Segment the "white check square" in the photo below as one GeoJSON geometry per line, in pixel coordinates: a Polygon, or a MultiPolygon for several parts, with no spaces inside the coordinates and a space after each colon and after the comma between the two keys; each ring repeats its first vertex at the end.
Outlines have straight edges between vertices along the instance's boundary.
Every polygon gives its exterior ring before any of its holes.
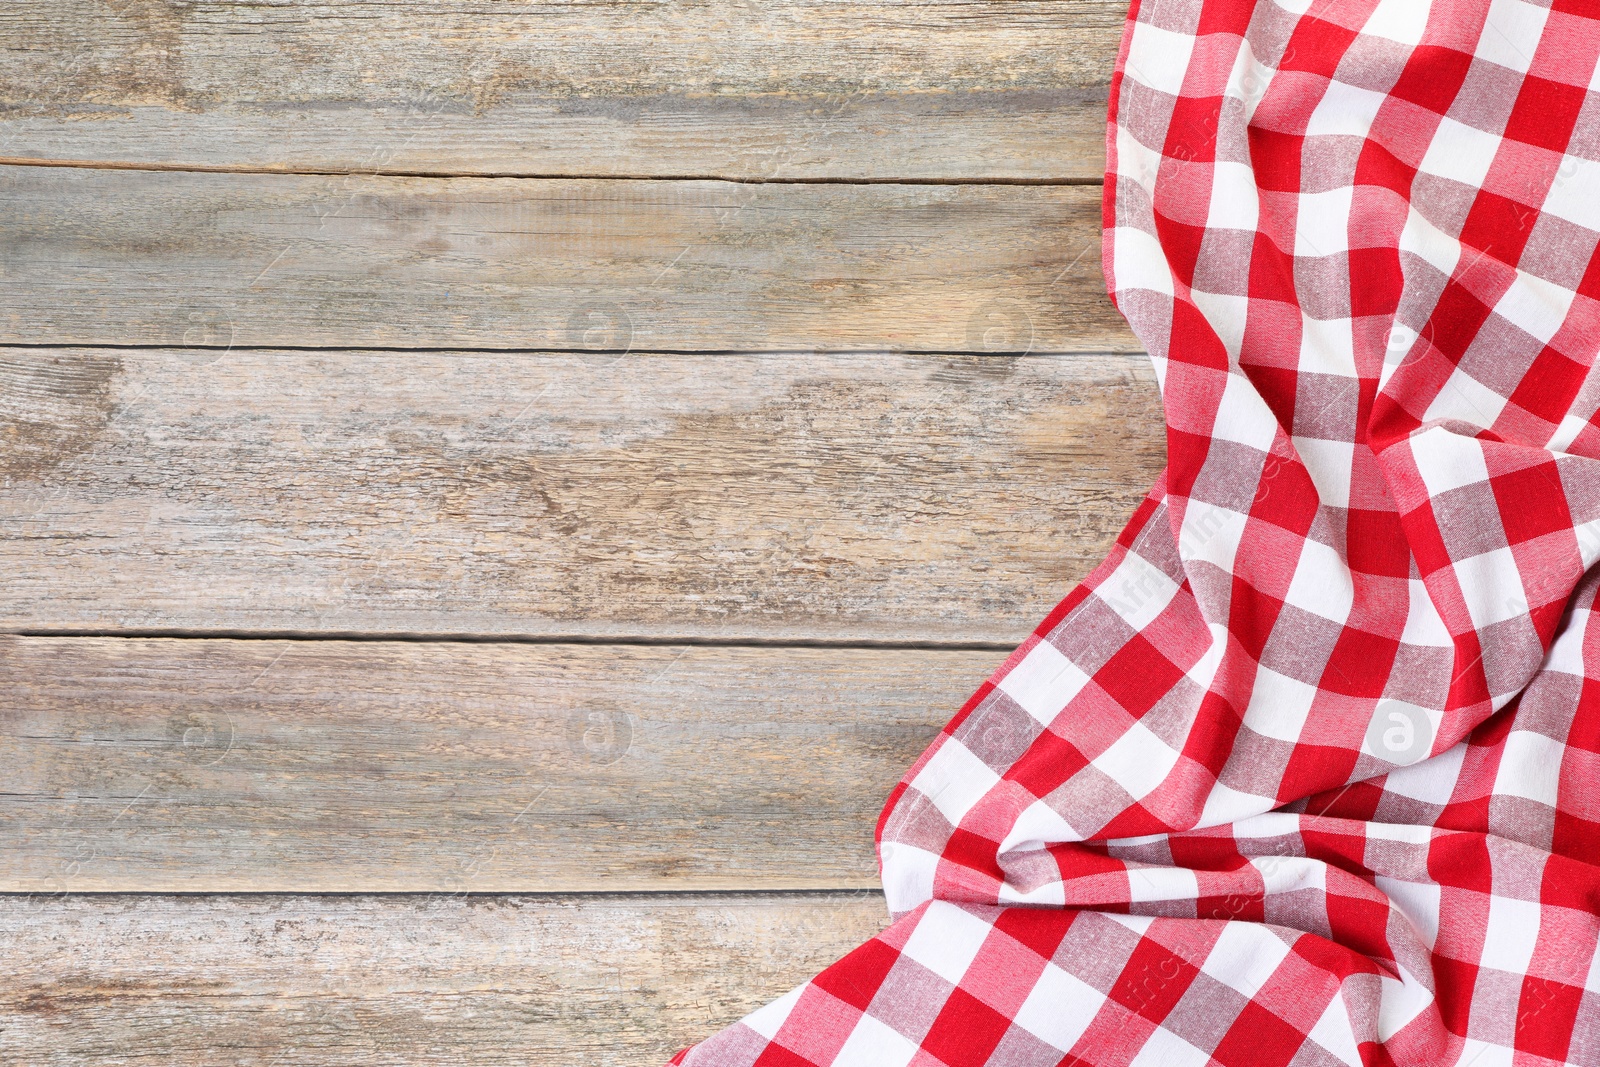
{"type": "Polygon", "coordinates": [[[1501,144],[1501,137],[1446,117],[1441,120],[1418,169],[1422,172],[1455,181],[1476,189],[1481,188],[1501,144]]]}
{"type": "Polygon", "coordinates": [[[1135,722],[1122,736],[1090,763],[1113,779],[1136,801],[1146,796],[1158,786],[1176,764],[1180,755],[1140,723],[1135,722]]]}
{"type": "Polygon", "coordinates": [[[983,761],[953,737],[946,737],[938,750],[920,770],[912,783],[939,811],[952,826],[958,826],[967,813],[1000,781],[999,776],[983,761]]]}
{"type": "Polygon", "coordinates": [[[1554,809],[1557,805],[1561,768],[1566,749],[1562,744],[1540,733],[1528,730],[1512,729],[1506,738],[1494,784],[1494,794],[1521,797],[1554,809]]]}
{"type": "Polygon", "coordinates": [[[1038,722],[1047,726],[1056,718],[1070,700],[1079,694],[1089,681],[1089,676],[1058,651],[1049,641],[1042,640],[1001,679],[997,687],[1038,722]]]}
{"type": "Polygon", "coordinates": [[[1499,896],[1491,896],[1482,954],[1480,958],[1481,965],[1514,974],[1525,974],[1533,956],[1540,925],[1540,907],[1537,903],[1499,896]]]}
{"type": "Polygon", "coordinates": [[[1229,923],[1222,930],[1201,968],[1202,972],[1250,999],[1269,979],[1289,953],[1289,946],[1266,926],[1249,923],[1229,923]]]}
{"type": "Polygon", "coordinates": [[[1071,974],[1052,964],[1047,964],[1017,1013],[1015,1020],[1017,1025],[1064,1054],[1071,1050],[1087,1029],[1105,1002],[1105,997],[1098,991],[1071,974]]]}
{"type": "Polygon", "coordinates": [[[1259,735],[1293,743],[1298,741],[1318,691],[1316,687],[1263,667],[1258,667],[1243,721],[1244,726],[1259,735]]]}
{"type": "Polygon", "coordinates": [[[1499,548],[1453,563],[1452,569],[1459,583],[1473,626],[1478,629],[1525,614],[1529,608],[1514,555],[1509,548],[1499,548]]]}
{"type": "Polygon", "coordinates": [[[919,1045],[869,1014],[862,1014],[832,1062],[832,1067],[907,1067],[918,1054],[919,1045]]]}
{"type": "Polygon", "coordinates": [[[1175,96],[1180,94],[1195,42],[1192,36],[1167,30],[1142,20],[1134,25],[1126,74],[1152,89],[1175,96]]]}
{"type": "Polygon", "coordinates": [[[1316,541],[1306,540],[1303,544],[1291,583],[1285,595],[1286,603],[1333,622],[1344,623],[1348,617],[1354,601],[1354,587],[1350,571],[1344,560],[1333,548],[1316,541]]]}
{"type": "Polygon", "coordinates": [[[941,901],[934,901],[927,909],[906,942],[901,954],[915,961],[951,983],[958,985],[992,931],[990,925],[958,906],[941,901]]]}
{"type": "Polygon", "coordinates": [[[1548,16],[1547,8],[1517,0],[1493,0],[1474,52],[1475,57],[1523,73],[1529,70],[1548,16]]]}

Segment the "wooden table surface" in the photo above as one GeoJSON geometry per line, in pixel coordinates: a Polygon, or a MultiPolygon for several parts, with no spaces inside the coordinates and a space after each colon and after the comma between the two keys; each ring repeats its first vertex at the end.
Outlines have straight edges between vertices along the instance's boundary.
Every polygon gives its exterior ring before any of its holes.
{"type": "Polygon", "coordinates": [[[653,1065],[802,981],[884,925],[871,833],[886,792],[966,696],[1107,548],[1164,461],[1159,403],[1147,361],[1103,293],[1099,231],[1105,97],[1125,8],[1112,0],[433,0],[10,0],[0,8],[0,953],[0,1064],[200,1066],[653,1065]]]}

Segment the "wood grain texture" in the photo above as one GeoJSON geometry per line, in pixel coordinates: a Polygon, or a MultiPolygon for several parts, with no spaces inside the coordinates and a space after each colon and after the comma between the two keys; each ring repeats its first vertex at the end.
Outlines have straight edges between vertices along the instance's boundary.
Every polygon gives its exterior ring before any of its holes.
{"type": "Polygon", "coordinates": [[[1100,188],[1080,187],[739,184],[703,181],[549,180],[169,173],[28,167],[0,167],[1,342],[84,344],[171,344],[685,350],[1136,351],[1139,345],[1106,297],[1100,265],[1100,188]]]}
{"type": "Polygon", "coordinates": [[[1118,0],[882,0],[872,3],[802,0],[661,3],[450,0],[410,5],[367,0],[10,0],[0,8],[0,157],[364,172],[813,179],[1098,180],[1103,172],[1106,93],[1127,6],[1118,0]]]}
{"type": "Polygon", "coordinates": [[[0,349],[0,627],[15,632],[194,632],[1015,643],[1105,552],[1164,462],[1158,397],[1146,359],[1132,356],[952,357],[894,355],[525,355],[474,353],[0,349]]]}
{"type": "Polygon", "coordinates": [[[941,727],[1006,653],[851,649],[3,637],[0,645],[0,892],[208,891],[427,892],[585,891],[876,887],[872,836],[884,798],[941,727]]]}
{"type": "Polygon", "coordinates": [[[888,923],[881,895],[857,894],[607,897],[0,897],[0,945],[8,971],[0,990],[0,1061],[30,1067],[565,1067],[650,1067],[803,982],[888,923]]]}

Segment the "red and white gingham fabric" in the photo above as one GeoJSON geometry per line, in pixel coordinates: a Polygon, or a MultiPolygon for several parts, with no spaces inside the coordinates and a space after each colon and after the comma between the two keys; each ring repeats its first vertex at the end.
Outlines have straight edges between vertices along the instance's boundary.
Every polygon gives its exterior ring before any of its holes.
{"type": "Polygon", "coordinates": [[[1600,1063],[1600,624],[1592,628],[1600,539],[1600,383],[1591,371],[1600,342],[1600,2],[1585,0],[1143,0],[1131,12],[1112,86],[1104,242],[1110,292],[1154,358],[1166,405],[1170,464],[1108,558],[964,706],[894,792],[879,828],[880,860],[893,926],[803,987],[677,1057],[687,1067],[970,1067],[1460,1064],[1481,1067],[1600,1063]]]}

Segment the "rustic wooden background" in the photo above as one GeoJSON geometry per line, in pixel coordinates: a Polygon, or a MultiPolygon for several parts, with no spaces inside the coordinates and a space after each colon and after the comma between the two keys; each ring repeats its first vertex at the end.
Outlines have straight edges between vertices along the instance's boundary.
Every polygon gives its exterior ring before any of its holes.
{"type": "Polygon", "coordinates": [[[0,568],[0,1063],[11,1065],[651,1065],[783,992],[882,927],[870,835],[883,797],[942,722],[1104,550],[1163,462],[1158,400],[1139,347],[1103,294],[1098,234],[1106,89],[1125,11],[1115,0],[10,0],[0,7],[0,568]]]}

